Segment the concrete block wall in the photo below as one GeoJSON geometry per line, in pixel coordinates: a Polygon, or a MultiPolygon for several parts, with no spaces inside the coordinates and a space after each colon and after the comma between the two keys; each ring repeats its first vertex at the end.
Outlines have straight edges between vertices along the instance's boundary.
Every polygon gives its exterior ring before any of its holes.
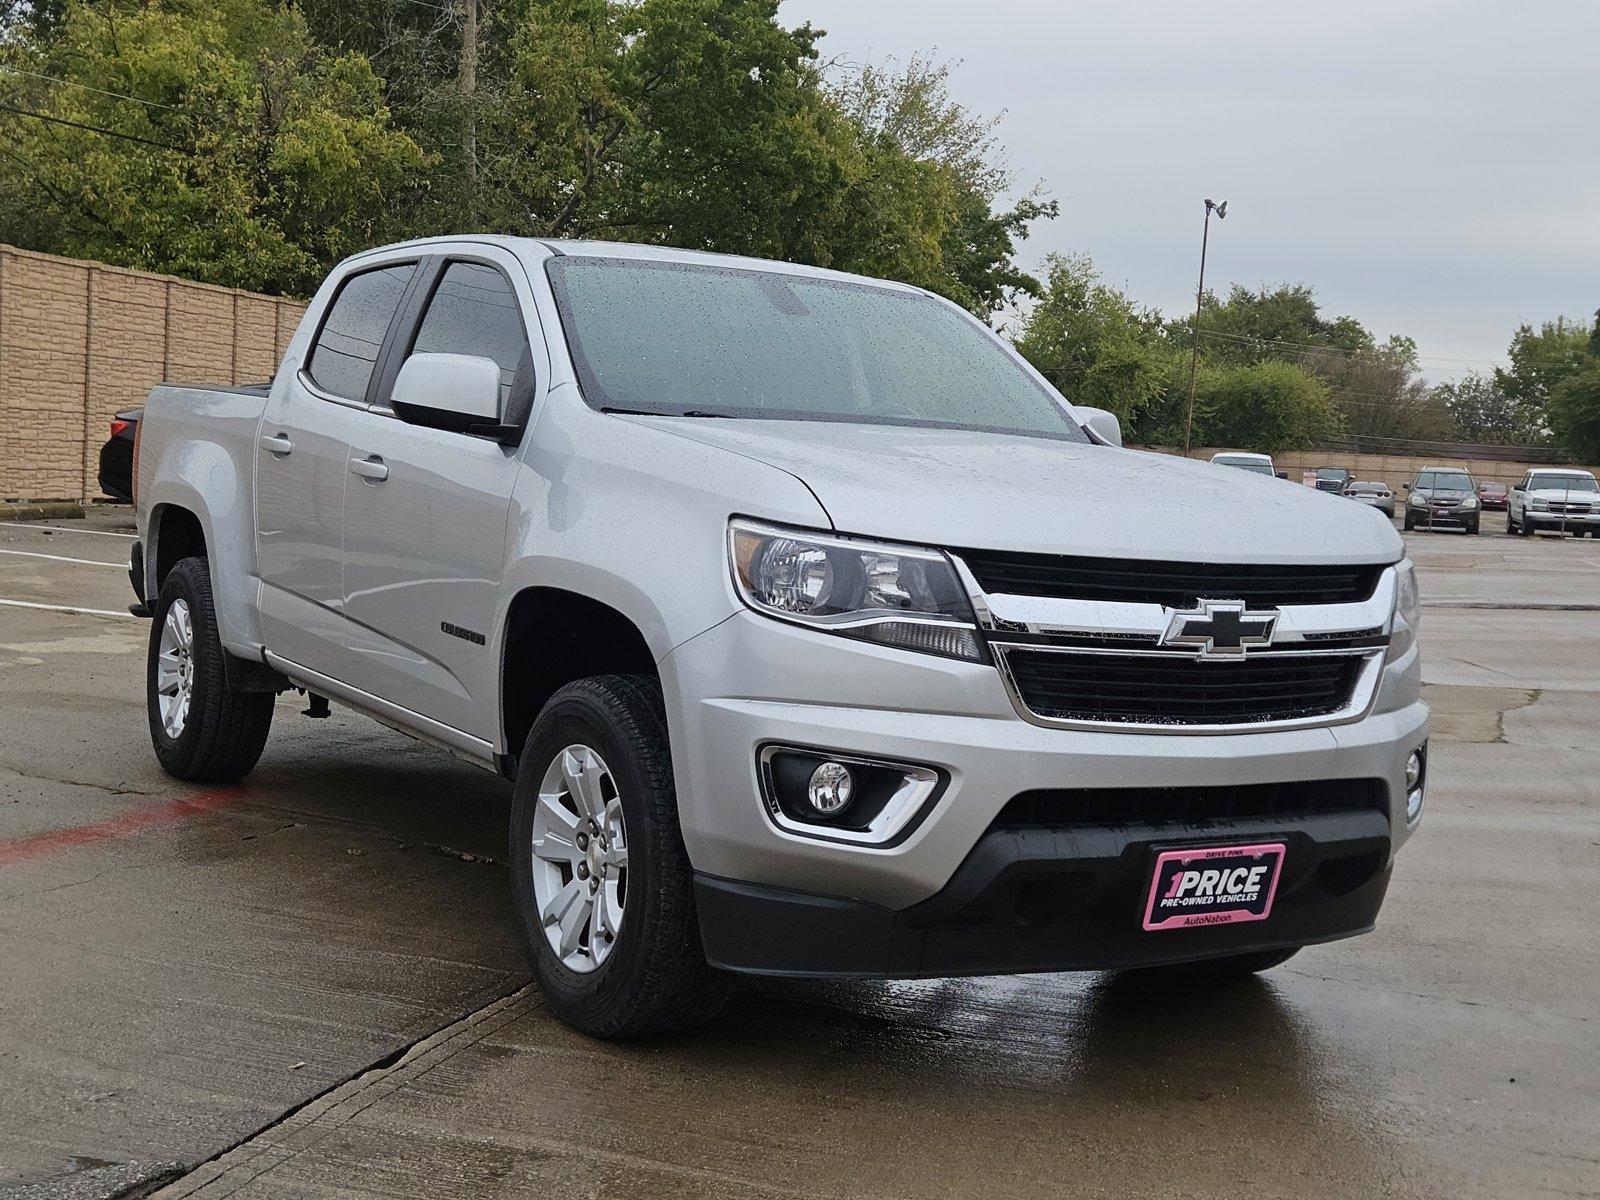
{"type": "Polygon", "coordinates": [[[271,375],[305,308],[304,302],[0,246],[0,500],[88,499],[98,496],[98,456],[114,412],[141,404],[151,387],[163,381],[227,385],[261,381],[271,375]]]}

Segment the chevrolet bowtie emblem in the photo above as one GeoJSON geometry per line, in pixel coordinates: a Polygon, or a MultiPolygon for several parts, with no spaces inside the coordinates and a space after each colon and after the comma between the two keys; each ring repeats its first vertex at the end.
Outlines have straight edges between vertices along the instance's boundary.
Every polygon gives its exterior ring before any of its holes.
{"type": "Polygon", "coordinates": [[[1194,647],[1200,657],[1241,657],[1249,648],[1270,646],[1279,614],[1276,610],[1247,612],[1243,601],[1200,600],[1194,609],[1175,611],[1161,640],[1163,645],[1194,647]]]}

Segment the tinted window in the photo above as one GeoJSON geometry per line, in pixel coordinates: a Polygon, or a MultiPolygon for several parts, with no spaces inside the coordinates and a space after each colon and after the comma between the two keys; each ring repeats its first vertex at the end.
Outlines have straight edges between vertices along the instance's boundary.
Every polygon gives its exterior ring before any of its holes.
{"type": "Polygon", "coordinates": [[[307,373],[319,387],[337,396],[362,401],[389,324],[416,265],[408,263],[363,272],[349,277],[342,285],[329,310],[307,363],[307,373]]]}
{"type": "Polygon", "coordinates": [[[1461,472],[1425,471],[1419,474],[1415,486],[1424,489],[1437,489],[1455,491],[1470,491],[1474,487],[1470,476],[1461,472]]]}
{"type": "Polygon", "coordinates": [[[846,422],[988,431],[1088,441],[1058,398],[1035,380],[969,317],[922,294],[888,287],[781,272],[635,260],[561,257],[546,265],[585,399],[590,405],[681,416],[698,413],[740,418],[846,422]]]}
{"type": "Polygon", "coordinates": [[[431,298],[410,352],[445,353],[488,357],[500,368],[502,412],[507,423],[518,423],[526,414],[514,400],[531,399],[531,355],[518,302],[507,279],[495,268],[468,262],[453,262],[446,268],[431,298]]]}

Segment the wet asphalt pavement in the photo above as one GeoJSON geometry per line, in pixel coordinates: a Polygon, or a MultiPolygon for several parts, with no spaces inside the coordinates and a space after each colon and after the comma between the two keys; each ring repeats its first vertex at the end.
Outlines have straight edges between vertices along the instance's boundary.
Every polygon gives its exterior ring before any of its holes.
{"type": "Polygon", "coordinates": [[[1436,719],[1427,819],[1402,856],[1376,933],[1308,951],[1265,977],[1220,989],[1154,992],[1088,974],[872,985],[749,983],[719,1019],[695,1035],[610,1046],[570,1033],[529,989],[501,863],[509,788],[494,778],[346,712],[308,721],[300,696],[282,697],[264,762],[240,788],[188,788],[162,775],[149,748],[141,692],[146,623],[124,617],[127,518],[112,511],[50,531],[0,523],[0,1197],[321,1197],[1080,1196],[1556,1197],[1600,1195],[1600,942],[1592,899],[1600,885],[1600,541],[1408,534],[1424,590],[1426,674],[1436,719]]]}

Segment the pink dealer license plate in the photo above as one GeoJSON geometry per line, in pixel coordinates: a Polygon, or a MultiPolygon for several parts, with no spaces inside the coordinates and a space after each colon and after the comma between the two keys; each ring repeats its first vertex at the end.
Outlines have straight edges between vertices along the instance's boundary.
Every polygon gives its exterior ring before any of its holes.
{"type": "Polygon", "coordinates": [[[1156,861],[1143,922],[1145,931],[1169,930],[1264,920],[1270,913],[1286,846],[1281,843],[1171,850],[1161,853],[1156,861]]]}

